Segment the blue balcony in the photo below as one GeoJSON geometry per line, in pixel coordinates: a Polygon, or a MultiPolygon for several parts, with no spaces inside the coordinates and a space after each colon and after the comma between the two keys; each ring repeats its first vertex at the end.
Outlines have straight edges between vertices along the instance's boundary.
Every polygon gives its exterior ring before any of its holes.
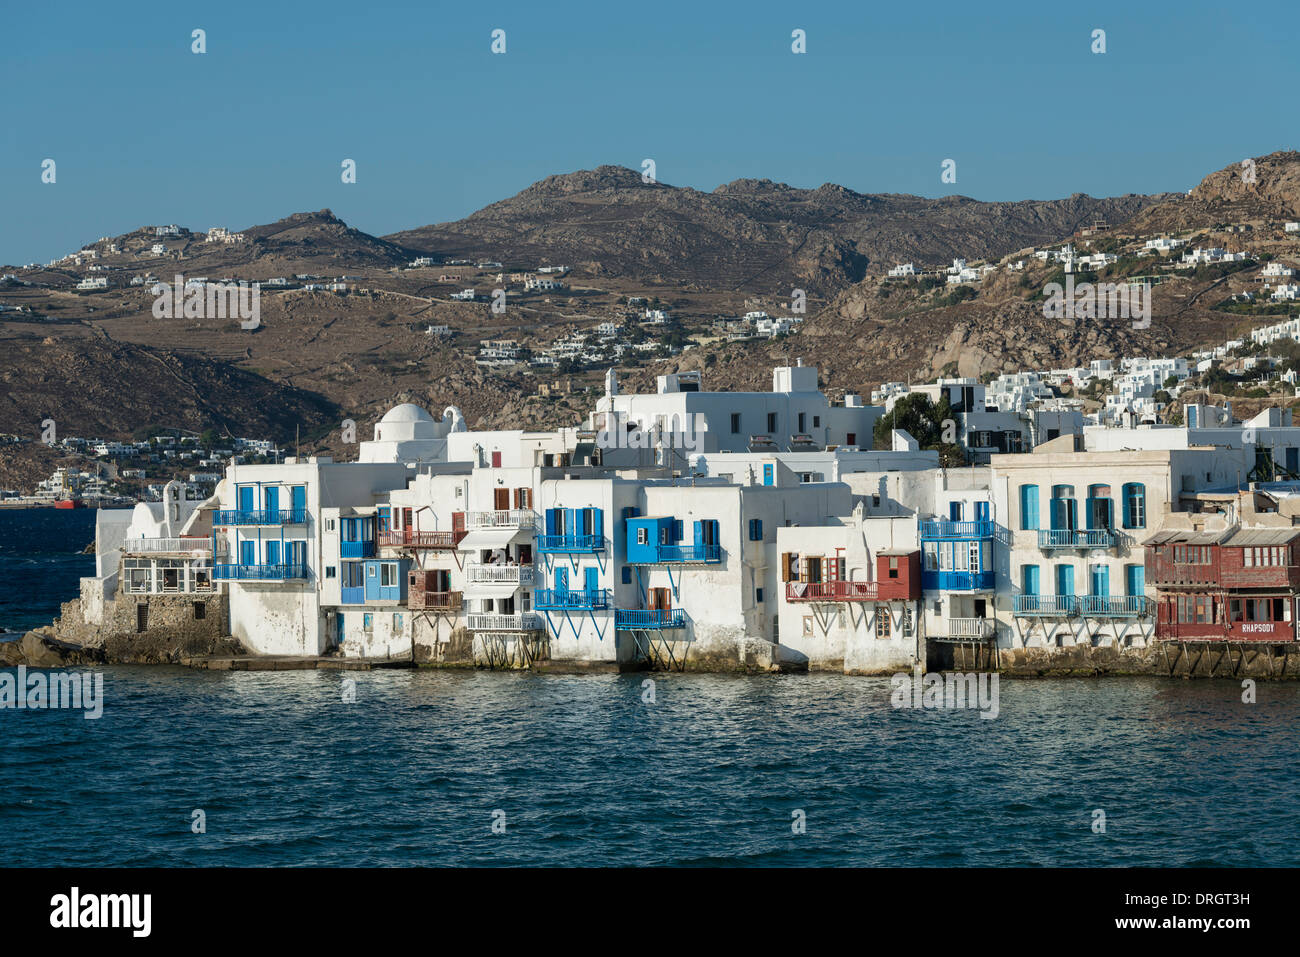
{"type": "Polygon", "coordinates": [[[1075,596],[1057,596],[1023,594],[1012,597],[1013,614],[1023,617],[1073,617],[1079,614],[1079,598],[1075,596]]]}
{"type": "Polygon", "coordinates": [[[1150,612],[1148,600],[1143,596],[1084,596],[1081,600],[1083,614],[1092,617],[1137,618],[1148,616],[1150,612]]]}
{"type": "Polygon", "coordinates": [[[933,519],[920,521],[920,539],[925,540],[958,540],[991,539],[997,537],[997,524],[991,520],[960,521],[945,519],[933,519]]]}
{"type": "Polygon", "coordinates": [[[340,546],[340,557],[346,559],[361,559],[374,557],[377,551],[374,540],[358,540],[356,541],[341,541],[340,546]]]}
{"type": "Polygon", "coordinates": [[[245,581],[277,581],[304,580],[308,577],[305,564],[217,564],[212,567],[213,579],[218,580],[245,581]]]}
{"type": "Polygon", "coordinates": [[[358,586],[345,586],[341,587],[341,591],[340,604],[347,605],[361,605],[365,603],[366,598],[364,585],[358,586]]]}
{"type": "Polygon", "coordinates": [[[615,609],[615,630],[660,630],[684,628],[686,624],[685,612],[681,608],[654,610],[615,609]]]}
{"type": "Polygon", "coordinates": [[[306,509],[241,509],[215,510],[212,523],[217,526],[275,526],[295,524],[304,524],[307,520],[306,509]]]}
{"type": "Polygon", "coordinates": [[[1109,549],[1115,547],[1117,542],[1116,532],[1109,529],[1040,529],[1038,533],[1038,545],[1041,550],[1048,551],[1066,549],[1109,549]]]}
{"type": "Polygon", "coordinates": [[[544,611],[559,610],[597,610],[609,608],[609,589],[573,590],[538,589],[534,593],[533,604],[535,609],[544,611]]]}
{"type": "Polygon", "coordinates": [[[922,590],[934,591],[977,592],[994,590],[996,574],[993,570],[972,572],[968,571],[949,571],[922,570],[922,590]]]}
{"type": "Polygon", "coordinates": [[[562,554],[578,554],[603,552],[606,546],[606,537],[602,534],[582,534],[578,535],[560,534],[545,534],[536,536],[536,549],[539,553],[562,554]]]}
{"type": "MultiPolygon", "coordinates": [[[[721,559],[721,548],[719,544],[694,543],[696,544],[661,544],[650,546],[650,563],[718,563],[721,559]]],[[[647,563],[643,556],[634,562],[633,556],[629,555],[629,563],[647,563]]],[[[642,552],[647,548],[643,545],[642,552]]]]}

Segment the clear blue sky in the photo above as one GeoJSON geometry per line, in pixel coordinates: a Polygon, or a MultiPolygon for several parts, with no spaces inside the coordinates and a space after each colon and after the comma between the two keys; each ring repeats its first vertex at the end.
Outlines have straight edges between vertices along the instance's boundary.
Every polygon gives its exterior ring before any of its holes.
{"type": "Polygon", "coordinates": [[[156,222],[239,228],[326,206],[356,227],[377,234],[458,218],[550,174],[654,158],[660,181],[708,190],[738,177],[763,177],[808,188],[832,181],[856,190],[999,200],[1186,190],[1207,173],[1244,158],[1300,145],[1293,100],[1300,87],[1296,9],[1288,3],[1160,2],[1091,3],[845,2],[446,3],[318,0],[312,3],[73,2],[7,3],[0,35],[0,75],[6,104],[0,153],[0,263],[43,262],[97,238],[156,222]],[[490,53],[492,29],[506,29],[507,53],[490,53]],[[945,157],[958,161],[955,186],[939,180],[945,157]],[[791,53],[791,30],[806,30],[807,54],[791,53]],[[1106,30],[1107,53],[1090,52],[1092,29],[1106,30]],[[194,28],[206,29],[207,53],[190,53],[194,28]],[[339,181],[344,158],[357,161],[357,183],[339,181]],[[45,157],[58,163],[54,186],[39,180],[45,157]]]}

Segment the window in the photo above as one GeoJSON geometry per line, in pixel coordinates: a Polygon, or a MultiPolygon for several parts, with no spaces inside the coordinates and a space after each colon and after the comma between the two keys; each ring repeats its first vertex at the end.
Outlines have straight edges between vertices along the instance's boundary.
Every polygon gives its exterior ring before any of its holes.
{"type": "Polygon", "coordinates": [[[755,597],[756,603],[764,603],[764,590],[761,588],[757,588],[755,593],[755,597]]]}
{"type": "Polygon", "coordinates": [[[888,578],[893,579],[897,579],[899,576],[899,558],[896,556],[890,556],[888,566],[888,578]]]}
{"type": "Polygon", "coordinates": [[[806,413],[800,411],[797,415],[797,433],[803,433],[806,431],[806,413]]]}
{"type": "Polygon", "coordinates": [[[204,620],[206,617],[206,602],[196,601],[193,604],[193,618],[196,620],[204,620]]]}
{"type": "Polygon", "coordinates": [[[394,613],[392,617],[392,630],[394,634],[399,634],[403,631],[404,621],[402,613],[394,613]]]}
{"type": "Polygon", "coordinates": [[[624,566],[621,571],[621,579],[623,584],[631,584],[632,580],[632,570],[630,567],[624,566]]]}
{"type": "Polygon", "coordinates": [[[763,541],[762,519],[751,519],[749,523],[749,539],[752,541],[763,541]]]}
{"type": "Polygon", "coordinates": [[[1039,526],[1039,487],[1035,484],[1025,484],[1020,486],[1020,515],[1021,521],[1020,526],[1022,530],[1037,530],[1039,526]]]}
{"type": "Polygon", "coordinates": [[[888,639],[891,635],[891,622],[888,612],[882,609],[875,616],[876,639],[888,639]]]}
{"type": "Polygon", "coordinates": [[[376,577],[376,566],[371,565],[367,567],[367,573],[368,577],[376,577]]]}
{"type": "Polygon", "coordinates": [[[391,563],[383,563],[381,567],[380,583],[381,587],[392,587],[398,584],[397,564],[391,563]]]}
{"type": "Polygon", "coordinates": [[[648,529],[645,527],[637,527],[636,541],[638,545],[648,545],[648,529]]]}
{"type": "Polygon", "coordinates": [[[1141,483],[1127,483],[1122,486],[1123,510],[1123,524],[1125,528],[1146,528],[1145,513],[1145,486],[1141,483]]]}
{"type": "Polygon", "coordinates": [[[777,430],[777,413],[767,413],[767,432],[770,434],[775,434],[777,430]]]}
{"type": "Polygon", "coordinates": [[[327,518],[325,521],[325,531],[330,532],[335,531],[335,519],[331,518],[327,518]]]}
{"type": "Polygon", "coordinates": [[[904,608],[902,618],[902,630],[904,635],[909,637],[914,635],[914,625],[913,612],[910,605],[904,608]]]}
{"type": "Polygon", "coordinates": [[[373,613],[366,612],[363,616],[363,627],[366,634],[373,634],[373,613]]]}
{"type": "Polygon", "coordinates": [[[494,468],[499,468],[502,464],[502,453],[499,451],[493,451],[491,454],[491,466],[494,468]]]}
{"type": "Polygon", "coordinates": [[[731,413],[730,418],[730,429],[732,434],[741,434],[741,413],[731,413]]]}
{"type": "Polygon", "coordinates": [[[813,418],[813,427],[816,428],[820,427],[820,416],[814,415],[813,418]]]}
{"type": "Polygon", "coordinates": [[[813,635],[813,620],[812,616],[803,616],[802,623],[803,635],[808,636],[813,635]]]}
{"type": "Polygon", "coordinates": [[[336,566],[326,566],[325,571],[325,575],[326,579],[332,579],[336,578],[336,566]]]}

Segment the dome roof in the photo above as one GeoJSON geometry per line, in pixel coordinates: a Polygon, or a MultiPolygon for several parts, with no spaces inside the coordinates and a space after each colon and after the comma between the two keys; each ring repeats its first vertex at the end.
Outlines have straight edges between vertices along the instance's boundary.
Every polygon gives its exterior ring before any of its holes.
{"type": "Polygon", "coordinates": [[[382,418],[381,423],[433,422],[432,418],[426,410],[417,405],[410,403],[404,403],[391,408],[382,418]]]}

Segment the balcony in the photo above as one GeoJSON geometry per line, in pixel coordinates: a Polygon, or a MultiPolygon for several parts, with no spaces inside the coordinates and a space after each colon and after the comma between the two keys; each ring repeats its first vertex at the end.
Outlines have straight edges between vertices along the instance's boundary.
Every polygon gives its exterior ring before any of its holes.
{"type": "Polygon", "coordinates": [[[615,609],[615,630],[662,630],[683,628],[687,625],[684,609],[653,609],[647,610],[615,609]]]}
{"type": "Polygon", "coordinates": [[[1023,594],[1012,597],[1013,614],[1023,617],[1073,617],[1079,613],[1079,599],[1075,596],[1057,596],[1023,594]]]}
{"type": "MultiPolygon", "coordinates": [[[[213,551],[212,538],[206,537],[151,538],[128,539],[123,542],[123,551],[129,555],[211,555],[213,551]]],[[[224,551],[225,541],[218,541],[218,551],[224,551]]]]}
{"type": "Polygon", "coordinates": [[[470,563],[465,566],[465,578],[468,583],[502,583],[528,586],[533,583],[535,574],[533,565],[511,564],[492,564],[470,563]]]}
{"type": "Polygon", "coordinates": [[[976,592],[994,590],[996,578],[995,571],[953,571],[923,570],[922,575],[922,590],[933,591],[976,592]]]}
{"type": "Polygon", "coordinates": [[[420,531],[408,528],[397,530],[380,531],[377,541],[381,547],[406,547],[416,549],[439,549],[454,550],[467,533],[464,529],[445,531],[420,531]]]}
{"type": "Polygon", "coordinates": [[[940,633],[951,638],[988,638],[994,634],[994,622],[988,619],[980,618],[951,618],[940,621],[940,633]]]}
{"type": "Polygon", "coordinates": [[[1078,550],[1089,549],[1113,549],[1117,543],[1117,535],[1112,529],[1039,529],[1038,534],[1038,548],[1045,551],[1068,549],[1078,550]]]}
{"type": "Polygon", "coordinates": [[[540,617],[532,613],[520,614],[472,614],[467,616],[466,626],[470,631],[497,631],[518,632],[541,631],[543,626],[540,617]]]}
{"type": "Polygon", "coordinates": [[[471,529],[480,528],[528,528],[536,526],[536,513],[531,509],[511,509],[507,510],[473,511],[464,513],[466,527],[471,529]]]}
{"type": "Polygon", "coordinates": [[[213,522],[214,526],[276,526],[294,524],[304,524],[307,520],[307,509],[291,509],[254,510],[234,509],[213,511],[213,522]]]}
{"type": "Polygon", "coordinates": [[[427,610],[457,612],[461,610],[463,602],[462,592],[456,591],[435,592],[413,591],[408,594],[408,607],[413,610],[427,610]]]}
{"type": "Polygon", "coordinates": [[[362,559],[375,557],[376,549],[374,540],[345,540],[340,543],[340,557],[344,559],[362,559]]]}
{"type": "Polygon", "coordinates": [[[347,605],[361,605],[366,603],[364,584],[356,586],[342,586],[340,590],[340,604],[347,605]]]}
{"type": "Polygon", "coordinates": [[[990,539],[997,537],[997,524],[991,520],[959,521],[944,519],[934,519],[920,521],[920,536],[922,540],[954,540],[990,539]]]}
{"type": "Polygon", "coordinates": [[[699,564],[718,563],[721,559],[721,548],[719,544],[694,543],[696,544],[660,544],[653,547],[653,559],[648,561],[636,561],[629,557],[628,564],[694,563],[699,564]]]}
{"type": "Polygon", "coordinates": [[[555,610],[597,610],[609,608],[609,593],[608,589],[572,590],[539,589],[534,594],[533,604],[536,609],[548,611],[555,610]]]}
{"type": "Polygon", "coordinates": [[[1149,601],[1143,596],[1085,596],[1080,599],[1083,615],[1091,617],[1145,617],[1150,614],[1149,601]]]}
{"type": "Polygon", "coordinates": [[[851,581],[829,581],[816,583],[787,582],[786,587],[786,601],[791,602],[841,602],[862,601],[867,602],[879,600],[879,583],[874,581],[867,582],[851,581]]]}
{"type": "Polygon", "coordinates": [[[538,553],[561,554],[578,554],[603,552],[606,546],[606,537],[602,534],[579,535],[546,534],[537,536],[536,545],[538,553]]]}
{"type": "Polygon", "coordinates": [[[243,581],[274,581],[307,580],[307,567],[303,564],[218,564],[213,566],[212,572],[214,580],[243,581]]]}

